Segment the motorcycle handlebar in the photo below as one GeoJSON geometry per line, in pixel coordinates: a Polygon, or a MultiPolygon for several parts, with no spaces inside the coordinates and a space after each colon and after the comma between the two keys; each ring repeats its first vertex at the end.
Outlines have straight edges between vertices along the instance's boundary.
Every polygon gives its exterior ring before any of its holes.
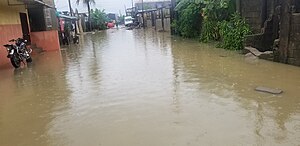
{"type": "Polygon", "coordinates": [[[28,40],[20,38],[16,39],[12,39],[8,41],[11,42],[15,42],[19,40],[20,40],[26,43],[28,42],[28,40]]]}

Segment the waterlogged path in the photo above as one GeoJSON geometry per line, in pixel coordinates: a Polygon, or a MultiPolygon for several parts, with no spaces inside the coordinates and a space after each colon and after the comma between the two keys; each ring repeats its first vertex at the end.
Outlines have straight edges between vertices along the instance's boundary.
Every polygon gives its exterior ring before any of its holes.
{"type": "Polygon", "coordinates": [[[34,64],[19,70],[8,68],[0,70],[0,146],[55,146],[59,145],[66,146],[188,146],[211,145],[300,145],[300,68],[261,60],[249,61],[242,56],[234,52],[226,51],[193,41],[173,38],[167,33],[156,32],[151,30],[110,30],[94,34],[87,34],[82,37],[80,45],[63,49],[61,53],[55,52],[42,54],[34,59],[34,64]],[[282,95],[274,95],[253,91],[258,86],[265,86],[285,90],[282,95]]]}

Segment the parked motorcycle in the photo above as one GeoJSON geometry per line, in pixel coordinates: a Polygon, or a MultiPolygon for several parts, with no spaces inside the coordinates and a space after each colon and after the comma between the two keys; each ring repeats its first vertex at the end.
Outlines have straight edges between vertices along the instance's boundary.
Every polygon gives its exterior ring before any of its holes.
{"type": "Polygon", "coordinates": [[[20,64],[23,63],[25,64],[25,60],[27,63],[31,63],[32,61],[31,55],[30,54],[32,53],[32,49],[31,48],[27,48],[27,40],[20,38],[16,39],[15,41],[15,39],[9,40],[9,42],[13,42],[16,44],[7,44],[3,46],[7,48],[8,56],[7,54],[7,58],[10,58],[10,61],[12,65],[16,68],[18,68],[22,65],[20,64]]]}

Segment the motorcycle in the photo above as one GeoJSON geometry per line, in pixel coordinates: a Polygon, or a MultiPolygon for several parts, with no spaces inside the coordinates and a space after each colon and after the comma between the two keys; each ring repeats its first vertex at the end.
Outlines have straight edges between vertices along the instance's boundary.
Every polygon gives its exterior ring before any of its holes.
{"type": "Polygon", "coordinates": [[[27,63],[31,63],[32,61],[31,55],[30,54],[32,53],[32,49],[31,48],[27,48],[27,40],[20,38],[16,39],[17,40],[13,39],[8,41],[11,42],[15,42],[15,44],[7,44],[3,46],[6,47],[8,53],[7,58],[9,58],[11,63],[15,68],[19,68],[21,65],[21,63],[24,63],[25,65],[25,59],[27,63]]]}

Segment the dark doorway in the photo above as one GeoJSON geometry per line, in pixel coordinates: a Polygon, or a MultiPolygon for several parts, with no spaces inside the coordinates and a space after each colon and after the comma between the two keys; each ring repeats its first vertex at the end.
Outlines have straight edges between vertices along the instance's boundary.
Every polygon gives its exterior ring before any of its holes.
{"type": "Polygon", "coordinates": [[[22,29],[23,36],[24,40],[25,38],[28,42],[29,45],[31,41],[30,37],[30,34],[28,22],[27,15],[26,13],[20,13],[20,17],[22,29]]]}

